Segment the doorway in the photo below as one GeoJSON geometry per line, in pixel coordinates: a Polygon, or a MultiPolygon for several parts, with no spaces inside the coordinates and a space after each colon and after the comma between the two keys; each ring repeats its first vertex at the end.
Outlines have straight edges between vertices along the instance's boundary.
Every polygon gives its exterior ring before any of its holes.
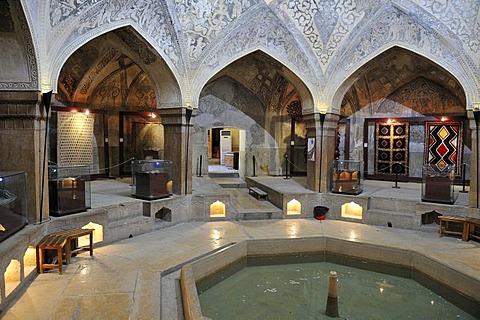
{"type": "Polygon", "coordinates": [[[244,177],[245,167],[245,140],[246,134],[245,130],[232,127],[219,127],[208,129],[208,173],[228,173],[237,174],[241,177],[244,177]]]}

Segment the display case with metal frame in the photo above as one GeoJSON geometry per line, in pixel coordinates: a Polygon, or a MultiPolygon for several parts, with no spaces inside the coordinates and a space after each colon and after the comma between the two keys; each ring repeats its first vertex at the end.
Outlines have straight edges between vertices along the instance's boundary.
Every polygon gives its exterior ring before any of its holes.
{"type": "Polygon", "coordinates": [[[91,207],[91,196],[90,173],[90,168],[87,166],[82,166],[60,167],[52,164],[49,168],[49,211],[51,216],[61,216],[85,211],[91,207]]]}
{"type": "Polygon", "coordinates": [[[28,224],[27,213],[27,193],[26,188],[27,174],[24,172],[14,172],[0,171],[0,242],[6,239],[23,228],[28,224]]]}

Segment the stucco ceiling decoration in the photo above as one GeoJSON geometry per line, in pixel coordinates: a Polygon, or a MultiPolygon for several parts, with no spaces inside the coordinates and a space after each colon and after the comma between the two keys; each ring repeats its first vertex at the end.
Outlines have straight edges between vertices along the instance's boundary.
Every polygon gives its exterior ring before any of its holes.
{"type": "Polygon", "coordinates": [[[328,89],[336,87],[335,83],[340,83],[344,81],[345,73],[360,68],[368,60],[389,46],[393,43],[401,45],[407,48],[413,48],[418,52],[422,53],[438,62],[438,64],[444,65],[451,70],[455,70],[457,75],[463,76],[465,81],[467,74],[464,72],[473,72],[467,77],[476,79],[475,75],[480,76],[477,64],[466,55],[459,52],[462,49],[442,40],[442,37],[428,26],[423,25],[401,10],[393,6],[388,6],[383,11],[378,13],[375,17],[375,23],[364,29],[342,52],[342,56],[338,59],[345,62],[340,64],[336,64],[335,68],[328,69],[326,74],[330,81],[330,85],[328,89]],[[340,69],[344,69],[343,73],[340,69]]]}
{"type": "Polygon", "coordinates": [[[212,83],[226,76],[245,88],[255,95],[265,108],[274,112],[279,113],[283,106],[285,95],[290,93],[287,88],[296,92],[296,91],[287,79],[282,75],[282,64],[261,51],[256,51],[230,64],[212,78],[208,83],[212,83]]]}
{"type": "Polygon", "coordinates": [[[0,1],[0,32],[14,32],[14,25],[13,20],[10,9],[10,5],[9,5],[8,1],[0,1]]]}
{"type": "Polygon", "coordinates": [[[215,1],[207,0],[175,0],[175,9],[180,23],[185,34],[189,59],[195,60],[199,58],[205,48],[231,23],[239,17],[246,11],[253,6],[258,3],[258,0],[219,0],[215,1]]]}
{"type": "Polygon", "coordinates": [[[100,61],[98,61],[95,65],[84,78],[82,81],[82,86],[80,90],[81,94],[85,95],[89,92],[90,87],[95,80],[99,74],[101,74],[105,67],[112,62],[119,52],[116,48],[110,48],[103,56],[100,61]]]}
{"type": "Polygon", "coordinates": [[[242,16],[238,23],[243,28],[235,28],[224,33],[228,34],[211,49],[212,53],[206,56],[205,60],[201,61],[203,67],[202,73],[205,78],[209,78],[212,70],[216,69],[230,59],[243,52],[247,52],[253,49],[266,48],[266,52],[271,54],[282,63],[289,63],[285,66],[293,70],[303,82],[310,83],[315,83],[317,76],[313,73],[314,69],[290,32],[266,6],[260,6],[255,12],[250,10],[251,14],[242,16]]]}
{"type": "Polygon", "coordinates": [[[14,1],[10,8],[8,1],[1,1],[3,7],[1,7],[3,16],[0,16],[2,19],[1,23],[3,28],[7,28],[3,32],[11,32],[9,30],[15,31],[21,34],[20,43],[22,40],[26,50],[25,55],[27,56],[18,59],[26,59],[26,63],[28,70],[27,78],[29,78],[29,81],[17,82],[0,82],[0,89],[21,90],[34,89],[32,90],[38,89],[38,71],[37,62],[31,34],[22,8],[19,1],[14,1]],[[16,20],[17,26],[15,28],[15,22],[16,20]],[[3,21],[4,17],[6,21],[3,21]],[[20,32],[18,29],[20,26],[20,32]]]}
{"type": "Polygon", "coordinates": [[[300,1],[296,0],[290,0],[284,2],[281,6],[295,22],[298,29],[302,32],[321,63],[323,70],[337,50],[341,42],[349,32],[351,32],[364,17],[365,13],[362,7],[357,5],[357,1],[353,0],[304,0],[300,1]]]}
{"type": "Polygon", "coordinates": [[[394,101],[420,113],[426,115],[439,115],[451,114],[464,115],[465,111],[465,102],[460,101],[460,99],[449,92],[442,86],[423,78],[418,78],[397,90],[388,97],[387,101],[394,101]]]}
{"type": "Polygon", "coordinates": [[[50,7],[50,18],[52,26],[56,26],[74,16],[80,16],[79,20],[76,24],[75,31],[77,34],[82,35],[91,30],[105,26],[114,22],[125,20],[132,21],[136,23],[144,30],[177,68],[179,65],[180,55],[179,45],[169,12],[164,0],[146,0],[142,1],[134,0],[90,0],[79,2],[70,3],[60,0],[52,0],[50,7]]]}
{"type": "Polygon", "coordinates": [[[130,49],[138,55],[145,65],[149,65],[157,60],[156,54],[148,46],[143,39],[139,39],[133,32],[130,28],[123,28],[112,31],[117,35],[130,49]]]}
{"type": "Polygon", "coordinates": [[[449,30],[458,36],[464,44],[465,48],[474,53],[480,53],[480,1],[452,0],[435,1],[415,0],[422,8],[437,18],[449,28],[449,30]]]}
{"type": "Polygon", "coordinates": [[[395,110],[394,105],[399,104],[405,106],[421,114],[427,115],[444,114],[464,114],[466,101],[465,93],[459,82],[445,70],[431,61],[423,57],[402,48],[394,47],[378,56],[363,66],[357,71],[356,80],[344,96],[342,104],[341,116],[349,116],[366,106],[383,108],[385,110],[395,110]]]}

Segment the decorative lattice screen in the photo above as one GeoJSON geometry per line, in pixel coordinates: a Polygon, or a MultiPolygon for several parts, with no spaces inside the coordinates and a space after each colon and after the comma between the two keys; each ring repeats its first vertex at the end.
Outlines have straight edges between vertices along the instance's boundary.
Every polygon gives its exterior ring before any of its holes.
{"type": "Polygon", "coordinates": [[[88,116],[83,113],[58,112],[58,128],[57,135],[58,139],[57,158],[58,166],[63,167],[81,165],[93,166],[93,132],[94,120],[92,116],[88,116]]]}

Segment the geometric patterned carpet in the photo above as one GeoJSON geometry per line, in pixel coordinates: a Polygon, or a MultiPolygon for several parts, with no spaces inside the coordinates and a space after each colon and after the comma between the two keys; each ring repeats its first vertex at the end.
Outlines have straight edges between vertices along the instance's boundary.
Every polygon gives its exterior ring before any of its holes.
{"type": "Polygon", "coordinates": [[[409,134],[409,123],[405,122],[383,123],[377,122],[376,127],[375,165],[375,174],[386,175],[391,175],[396,174],[408,176],[408,156],[409,134]]]}
{"type": "Polygon", "coordinates": [[[441,171],[449,165],[456,165],[455,169],[456,175],[460,175],[461,171],[462,151],[462,122],[426,122],[426,142],[425,157],[427,164],[434,165],[441,171]]]}

